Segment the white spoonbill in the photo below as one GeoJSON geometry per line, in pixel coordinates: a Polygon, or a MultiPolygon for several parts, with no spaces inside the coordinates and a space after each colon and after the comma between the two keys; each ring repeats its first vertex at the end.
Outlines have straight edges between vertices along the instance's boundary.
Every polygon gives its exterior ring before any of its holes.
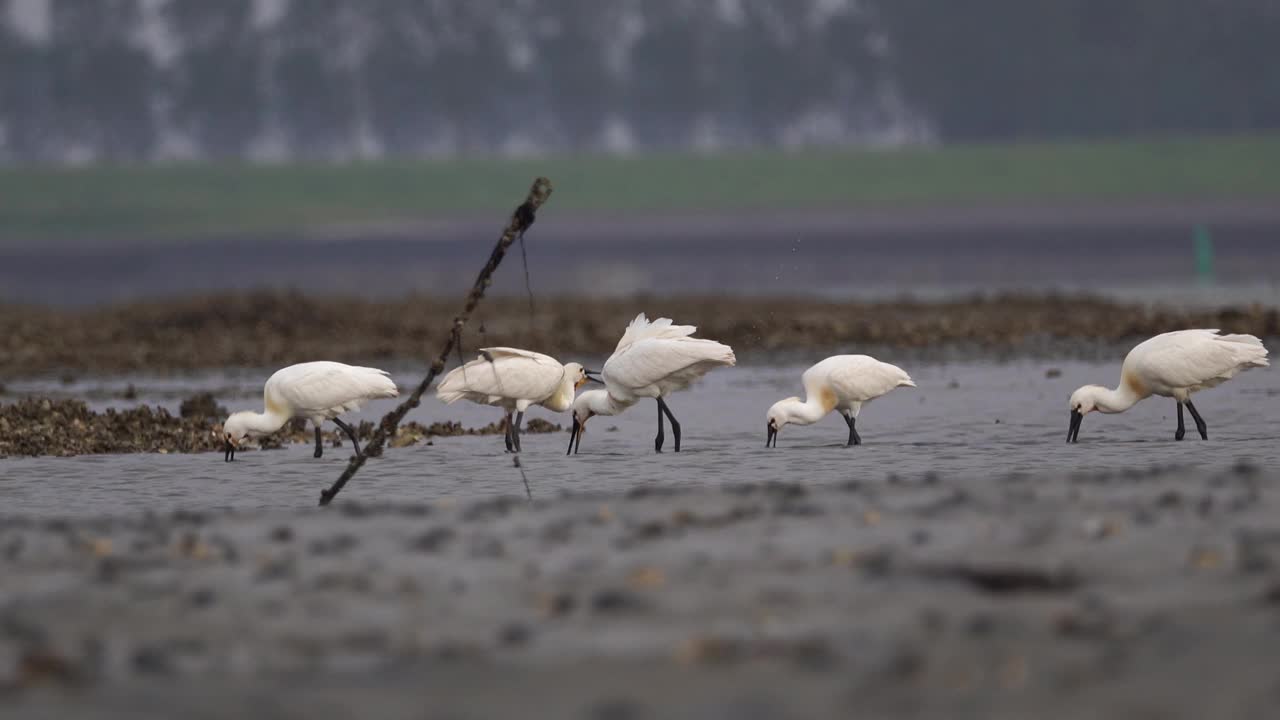
{"type": "Polygon", "coordinates": [[[520,452],[520,429],[525,411],[532,405],[540,405],[555,412],[562,412],[571,406],[576,389],[591,379],[580,363],[562,364],[550,356],[526,350],[502,347],[480,349],[480,357],[453,370],[437,386],[437,397],[448,404],[464,399],[483,405],[494,405],[504,408],[507,430],[505,441],[508,452],[520,452]],[[518,413],[512,422],[512,411],[518,413]]]}
{"type": "Polygon", "coordinates": [[[1181,441],[1185,435],[1183,405],[1189,410],[1203,439],[1207,439],[1207,426],[1190,399],[1192,393],[1221,384],[1245,369],[1268,366],[1267,351],[1258,337],[1246,334],[1219,335],[1218,329],[1192,329],[1165,333],[1148,339],[1132,349],[1123,361],[1120,386],[1114,390],[1095,385],[1087,385],[1076,390],[1070,398],[1070,421],[1067,442],[1077,442],[1083,416],[1096,410],[1105,413],[1121,413],[1152,394],[1177,400],[1177,428],[1174,439],[1181,441]]]}
{"type": "Polygon", "coordinates": [[[339,414],[357,410],[366,400],[397,397],[398,389],[385,371],[374,368],[353,366],[327,360],[292,365],[276,371],[266,382],[264,388],[265,413],[242,411],[231,414],[223,424],[225,461],[233,461],[237,446],[248,436],[259,436],[274,433],[295,416],[310,420],[315,426],[315,458],[322,457],[321,423],[331,419],[352,441],[356,454],[360,456],[360,449],[353,428],[338,418],[339,414]]]}
{"type": "Polygon", "coordinates": [[[861,439],[856,429],[856,420],[863,405],[886,394],[897,387],[917,387],[909,375],[900,368],[865,355],[837,355],[825,359],[806,369],[801,378],[807,396],[803,402],[797,397],[786,398],[772,405],[768,411],[766,445],[776,447],[778,433],[787,424],[809,425],[816,422],[834,410],[839,410],[849,429],[847,446],[860,445],[861,439]]]}
{"type": "Polygon", "coordinates": [[[716,367],[733,366],[737,361],[731,347],[715,341],[690,337],[696,332],[696,326],[674,326],[669,318],[660,318],[651,322],[641,312],[629,325],[611,357],[606,362],[601,373],[606,389],[585,392],[573,403],[574,422],[568,452],[576,452],[587,420],[594,415],[616,415],[643,398],[656,398],[658,409],[658,432],[655,438],[655,452],[661,452],[664,441],[664,415],[670,421],[674,438],[674,450],[679,453],[681,434],[680,425],[663,399],[671,393],[685,388],[716,367]]]}

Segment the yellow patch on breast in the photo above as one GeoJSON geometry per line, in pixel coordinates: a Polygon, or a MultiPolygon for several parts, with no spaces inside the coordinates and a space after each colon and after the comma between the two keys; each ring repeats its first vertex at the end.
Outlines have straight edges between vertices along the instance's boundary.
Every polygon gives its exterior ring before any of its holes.
{"type": "Polygon", "coordinates": [[[1124,372],[1122,375],[1122,384],[1128,388],[1132,392],[1140,397],[1146,397],[1150,395],[1150,390],[1133,372],[1124,372]]]}
{"type": "Polygon", "coordinates": [[[820,392],[820,400],[826,412],[831,412],[836,406],[838,402],[838,399],[835,392],[830,387],[824,386],[820,392]]]}
{"type": "Polygon", "coordinates": [[[279,415],[286,414],[286,410],[278,404],[274,402],[269,398],[264,400],[265,408],[268,413],[279,415]]]}

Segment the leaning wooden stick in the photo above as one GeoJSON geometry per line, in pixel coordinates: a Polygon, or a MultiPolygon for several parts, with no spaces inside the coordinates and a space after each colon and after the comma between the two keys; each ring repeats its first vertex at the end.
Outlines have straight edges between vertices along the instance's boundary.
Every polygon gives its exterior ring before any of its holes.
{"type": "Polygon", "coordinates": [[[482,269],[467,297],[462,312],[453,319],[452,329],[443,348],[432,364],[427,375],[413,392],[391,412],[384,416],[366,444],[364,453],[353,457],[342,474],[329,489],[321,491],[320,506],[328,505],[363,466],[367,457],[380,454],[388,437],[393,437],[399,424],[408,412],[419,405],[421,398],[444,368],[449,356],[460,342],[463,328],[490,285],[492,276],[500,264],[509,248],[534,222],[537,210],[546,202],[552,192],[552,184],[546,177],[539,177],[534,182],[524,203],[516,208],[488,261],[482,269]]]}

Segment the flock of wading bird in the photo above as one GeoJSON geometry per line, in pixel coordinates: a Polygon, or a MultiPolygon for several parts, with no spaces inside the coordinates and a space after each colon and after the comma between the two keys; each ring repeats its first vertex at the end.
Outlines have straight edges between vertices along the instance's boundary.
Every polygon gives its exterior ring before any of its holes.
{"type": "MultiPolygon", "coordinates": [[[[617,415],[646,397],[656,400],[659,419],[654,451],[661,452],[665,441],[664,419],[670,422],[675,452],[680,450],[681,427],[664,399],[716,368],[736,364],[733,348],[716,341],[692,337],[697,329],[662,318],[650,322],[642,312],[631,323],[599,373],[533,351],[503,347],[483,348],[478,358],[450,371],[437,386],[437,397],[448,404],[463,399],[504,409],[507,452],[521,452],[520,431],[526,409],[536,404],[555,412],[573,411],[568,453],[577,453],[587,423],[592,417],[617,415]],[[588,381],[605,386],[574,395],[588,381]]],[[[1077,442],[1083,417],[1091,412],[1120,413],[1153,394],[1177,400],[1176,441],[1185,437],[1183,406],[1191,413],[1201,438],[1208,439],[1207,424],[1191,401],[1192,393],[1218,385],[1246,369],[1268,366],[1267,350],[1256,336],[1244,334],[1221,335],[1217,329],[1193,329],[1163,333],[1136,345],[1124,359],[1117,389],[1088,384],[1071,394],[1068,442],[1077,442]]],[[[310,420],[315,426],[315,457],[322,457],[321,424],[330,419],[352,440],[357,456],[361,451],[353,428],[338,417],[371,399],[396,397],[399,391],[385,371],[320,360],[290,366],[273,373],[264,386],[265,412],[242,411],[232,414],[222,426],[227,462],[246,438],[274,433],[294,417],[310,420]]],[[[863,405],[899,387],[916,387],[907,372],[865,355],[837,355],[818,362],[803,373],[801,380],[807,398],[790,397],[774,403],[767,412],[766,446],[776,446],[778,433],[788,424],[809,425],[838,410],[848,424],[848,446],[862,444],[855,424],[863,405]]]]}

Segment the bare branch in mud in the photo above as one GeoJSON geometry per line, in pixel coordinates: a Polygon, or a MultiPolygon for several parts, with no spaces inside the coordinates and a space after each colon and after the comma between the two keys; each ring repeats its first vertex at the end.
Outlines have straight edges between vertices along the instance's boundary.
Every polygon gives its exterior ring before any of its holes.
{"type": "Polygon", "coordinates": [[[534,182],[524,203],[515,209],[504,231],[468,294],[461,312],[454,318],[451,330],[442,349],[433,362],[427,375],[412,393],[393,410],[383,417],[373,435],[369,440],[362,455],[353,456],[347,467],[331,487],[321,492],[320,506],[328,505],[363,466],[367,457],[380,455],[388,437],[394,436],[396,428],[408,412],[419,405],[421,398],[444,368],[451,353],[460,342],[462,330],[490,285],[492,276],[502,261],[509,247],[534,223],[537,211],[549,198],[553,189],[550,180],[540,176],[534,182]]]}

